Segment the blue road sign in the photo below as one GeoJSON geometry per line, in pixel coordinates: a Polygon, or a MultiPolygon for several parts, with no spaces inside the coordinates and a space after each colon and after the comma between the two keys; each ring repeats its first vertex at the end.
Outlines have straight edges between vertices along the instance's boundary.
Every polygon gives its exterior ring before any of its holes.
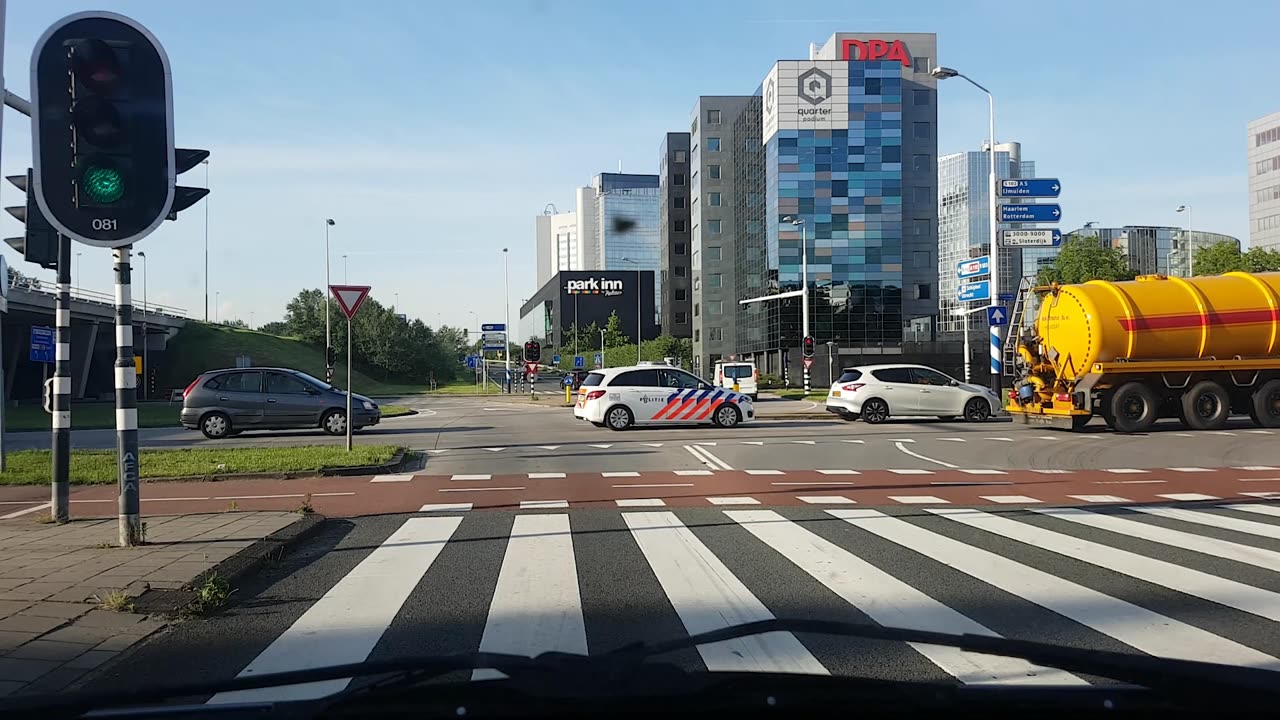
{"type": "Polygon", "coordinates": [[[1056,198],[1060,196],[1061,184],[1057,178],[1022,178],[1020,179],[1005,179],[1000,181],[998,194],[1002,197],[1019,197],[1056,198]]]}
{"type": "Polygon", "coordinates": [[[562,359],[560,354],[555,354],[553,357],[553,364],[557,365],[561,362],[561,358],[562,359]]]}
{"type": "Polygon", "coordinates": [[[957,277],[960,279],[982,276],[990,274],[990,256],[980,256],[980,257],[959,261],[957,262],[956,267],[957,277]]]}
{"type": "Polygon", "coordinates": [[[505,331],[505,323],[492,323],[490,324],[482,324],[480,329],[484,332],[500,332],[505,331]]]}
{"type": "Polygon", "coordinates": [[[998,293],[998,300],[1003,303],[1013,301],[1015,297],[1013,293],[998,293]]]}
{"type": "Polygon", "coordinates": [[[597,369],[603,367],[603,353],[597,351],[594,355],[594,364],[597,369]]]}
{"type": "Polygon", "coordinates": [[[1063,236],[1060,230],[1055,228],[1047,229],[1015,229],[999,231],[999,243],[1001,247],[1057,247],[1061,245],[1063,236]]]}
{"type": "Polygon", "coordinates": [[[580,355],[575,355],[573,365],[575,369],[581,369],[585,368],[585,357],[580,355]]]}
{"type": "Polygon", "coordinates": [[[1008,324],[1008,311],[1002,306],[993,306],[987,308],[987,315],[989,326],[1003,326],[1008,324]]]}
{"type": "Polygon", "coordinates": [[[1004,204],[999,206],[999,222],[1058,223],[1061,219],[1061,205],[1056,204],[1004,204]]]}
{"type": "Polygon", "coordinates": [[[29,358],[30,362],[55,363],[55,328],[44,326],[32,326],[30,332],[30,350],[29,358]]]}
{"type": "Polygon", "coordinates": [[[989,281],[984,280],[974,282],[962,283],[959,285],[957,298],[959,302],[982,301],[989,301],[990,297],[990,285],[989,281]]]}

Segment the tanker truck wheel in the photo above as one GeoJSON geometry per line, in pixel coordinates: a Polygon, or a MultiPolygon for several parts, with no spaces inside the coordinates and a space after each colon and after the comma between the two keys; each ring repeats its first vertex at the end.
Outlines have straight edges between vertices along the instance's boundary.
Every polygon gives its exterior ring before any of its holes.
{"type": "Polygon", "coordinates": [[[1114,419],[1115,431],[1127,433],[1143,432],[1149,429],[1158,418],[1159,400],[1153,391],[1141,382],[1130,382],[1122,385],[1113,392],[1109,401],[1110,414],[1114,419]]]}
{"type": "Polygon", "coordinates": [[[1250,416],[1254,423],[1262,427],[1273,428],[1280,427],[1280,380],[1270,380],[1262,385],[1250,398],[1250,416]]]}
{"type": "Polygon", "coordinates": [[[1180,400],[1182,420],[1188,428],[1196,430],[1218,430],[1224,428],[1230,416],[1230,397],[1224,388],[1216,382],[1206,380],[1197,383],[1181,396],[1180,400]]]}

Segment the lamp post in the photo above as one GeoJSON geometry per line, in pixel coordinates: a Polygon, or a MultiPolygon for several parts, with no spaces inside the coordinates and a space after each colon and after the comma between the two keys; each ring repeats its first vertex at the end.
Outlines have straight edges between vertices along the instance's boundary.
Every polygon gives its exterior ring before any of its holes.
{"type": "MultiPolygon", "coordinates": [[[[209,309],[209,235],[208,231],[209,227],[209,201],[207,193],[203,204],[204,206],[204,271],[205,276],[204,289],[204,321],[208,323],[209,309]]],[[[209,160],[206,158],[200,162],[205,166],[205,185],[207,191],[209,188],[209,160]]]]}
{"type": "Polygon", "coordinates": [[[833,365],[833,350],[836,344],[834,341],[829,341],[825,344],[828,348],[828,369],[829,379],[828,386],[834,384],[833,365]]]}
{"type": "Polygon", "coordinates": [[[342,257],[343,261],[344,277],[344,284],[347,284],[349,282],[348,275],[348,255],[343,253],[342,257]]]}
{"type": "Polygon", "coordinates": [[[510,341],[510,314],[508,260],[508,248],[502,248],[504,268],[504,306],[505,310],[504,323],[504,343],[505,389],[509,394],[511,390],[510,341]]]}
{"type": "Polygon", "coordinates": [[[1188,278],[1193,275],[1193,257],[1192,240],[1193,210],[1191,205],[1180,205],[1175,212],[1180,213],[1185,211],[1188,215],[1188,220],[1186,232],[1187,273],[1188,278]]]}
{"type": "Polygon", "coordinates": [[[142,259],[143,291],[142,314],[143,356],[142,361],[143,397],[147,400],[147,376],[150,369],[148,353],[149,347],[149,339],[147,314],[148,310],[147,295],[147,256],[145,251],[139,251],[136,256],[142,259]]]}
{"type": "Polygon", "coordinates": [[[216,325],[219,321],[219,313],[220,295],[220,291],[216,291],[215,293],[214,314],[215,312],[214,319],[216,325]]]}
{"type": "Polygon", "coordinates": [[[83,253],[81,252],[75,252],[75,287],[80,288],[82,286],[79,284],[83,282],[79,272],[80,266],[80,259],[83,253]]]}
{"type": "Polygon", "coordinates": [[[325,310],[325,317],[326,345],[325,350],[326,372],[326,382],[332,383],[334,374],[329,296],[330,278],[330,266],[329,259],[330,237],[329,228],[335,225],[335,220],[328,218],[325,225],[325,286],[322,292],[322,300],[325,310]]]}
{"type": "MultiPolygon", "coordinates": [[[[987,95],[989,103],[989,175],[988,180],[990,237],[989,241],[991,288],[989,306],[994,307],[999,305],[1000,279],[1000,250],[998,240],[998,206],[996,172],[996,142],[994,112],[994,99],[992,93],[984,87],[958,71],[947,67],[936,67],[930,73],[932,77],[941,80],[957,77],[962,78],[987,95]]],[[[1002,359],[999,327],[993,324],[990,328],[990,351],[991,386],[998,396],[1001,389],[1002,359]]]]}
{"type": "MultiPolygon", "coordinates": [[[[799,226],[802,234],[801,243],[801,263],[802,337],[809,337],[809,300],[807,266],[807,226],[804,218],[795,218],[790,215],[783,218],[784,222],[789,222],[794,226],[799,226]]],[[[803,382],[804,392],[808,394],[811,386],[809,369],[806,365],[803,370],[803,382]]]]}
{"type": "Polygon", "coordinates": [[[637,276],[636,288],[637,304],[637,334],[636,338],[637,350],[637,366],[641,361],[641,347],[643,314],[642,307],[641,274],[640,263],[627,257],[624,257],[620,260],[637,266],[636,272],[637,276]]]}
{"type": "Polygon", "coordinates": [[[601,342],[601,370],[606,366],[605,359],[605,350],[606,352],[605,343],[605,330],[600,330],[601,342]]]}

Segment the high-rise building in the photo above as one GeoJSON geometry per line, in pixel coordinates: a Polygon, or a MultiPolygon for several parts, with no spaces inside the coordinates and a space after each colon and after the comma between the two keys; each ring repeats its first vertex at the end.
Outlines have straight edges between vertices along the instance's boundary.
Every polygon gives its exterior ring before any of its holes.
{"type": "Polygon", "coordinates": [[[564,270],[586,270],[586,264],[583,249],[578,241],[577,212],[555,213],[547,212],[535,218],[536,242],[536,261],[537,287],[541,287],[558,272],[564,270]]]}
{"type": "MultiPolygon", "coordinates": [[[[611,271],[653,271],[656,280],[660,278],[661,246],[659,176],[646,174],[601,173],[593,179],[595,228],[593,234],[597,244],[596,269],[611,271]]],[[[654,288],[655,323],[659,321],[661,310],[660,304],[662,288],[659,279],[654,288]]]]}
{"type": "Polygon", "coordinates": [[[692,338],[692,305],[690,198],[690,132],[673,132],[666,134],[660,149],[659,170],[660,212],[660,283],[664,293],[660,303],[661,325],[666,334],[682,338],[692,338]]]}
{"type": "Polygon", "coordinates": [[[1276,112],[1248,123],[1247,148],[1249,186],[1249,238],[1251,247],[1259,247],[1276,250],[1280,248],[1280,112],[1276,112]]]}
{"type": "MultiPolygon", "coordinates": [[[[882,356],[887,361],[901,355],[905,327],[929,326],[937,315],[936,82],[929,74],[937,53],[934,33],[905,34],[834,33],[821,47],[811,46],[808,60],[784,60],[775,64],[756,93],[761,115],[758,137],[736,122],[744,147],[734,174],[741,184],[735,190],[734,280],[741,300],[801,289],[801,241],[805,240],[810,288],[810,332],[821,346],[829,342],[833,362],[882,356]],[[750,139],[758,142],[755,154],[744,150],[750,139]]],[[[793,381],[800,376],[802,325],[800,297],[751,303],[737,311],[735,353],[755,357],[762,372],[779,373],[786,367],[793,381]]],[[[819,352],[816,373],[825,381],[827,352],[819,352]]]]}
{"type": "Polygon", "coordinates": [[[715,360],[735,353],[736,333],[734,309],[737,301],[734,254],[737,230],[732,201],[739,191],[735,184],[735,157],[737,149],[731,137],[735,122],[751,100],[751,96],[702,96],[693,107],[690,130],[690,198],[692,301],[692,338],[695,372],[709,372],[715,360]]]}
{"type": "MultiPolygon", "coordinates": [[[[938,243],[936,264],[939,312],[938,319],[939,339],[951,340],[959,338],[966,318],[958,312],[988,305],[989,301],[960,303],[957,296],[960,282],[957,276],[957,264],[961,261],[990,254],[990,194],[989,181],[991,157],[985,143],[983,150],[949,154],[938,158],[938,243]]],[[[995,150],[997,180],[1035,176],[1035,162],[1022,160],[1020,143],[997,143],[995,150]]],[[[1002,247],[999,260],[1000,279],[995,293],[1015,292],[1022,277],[1023,257],[1046,251],[1002,247]]],[[[986,326],[986,317],[976,312],[968,316],[970,330],[986,326]]],[[[911,259],[913,265],[928,260],[922,255],[911,259]]],[[[1001,224],[998,229],[1014,228],[1019,225],[1001,224]]],[[[1052,257],[1057,251],[1047,249],[1052,257]]]]}

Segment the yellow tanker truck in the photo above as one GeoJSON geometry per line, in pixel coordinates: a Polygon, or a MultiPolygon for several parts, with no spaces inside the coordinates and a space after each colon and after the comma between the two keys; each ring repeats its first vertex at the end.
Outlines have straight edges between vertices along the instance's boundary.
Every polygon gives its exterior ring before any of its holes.
{"type": "Polygon", "coordinates": [[[1056,285],[1025,290],[1036,297],[1023,297],[1024,308],[1037,306],[1034,322],[1015,327],[1009,341],[1016,342],[1015,379],[1006,408],[1017,422],[1079,430],[1096,415],[1118,432],[1143,432],[1161,417],[1177,417],[1191,430],[1222,429],[1231,414],[1248,415],[1259,427],[1280,428],[1280,273],[1231,273],[1187,279],[1152,275],[1125,282],[1091,281],[1076,285],[1056,285]]]}

